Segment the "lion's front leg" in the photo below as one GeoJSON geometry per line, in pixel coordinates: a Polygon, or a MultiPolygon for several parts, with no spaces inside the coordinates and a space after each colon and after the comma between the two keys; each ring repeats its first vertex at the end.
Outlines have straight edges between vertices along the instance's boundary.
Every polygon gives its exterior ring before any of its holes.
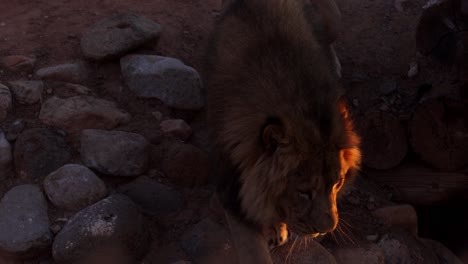
{"type": "Polygon", "coordinates": [[[240,222],[237,218],[230,214],[229,212],[225,211],[225,215],[231,232],[231,236],[237,251],[238,258],[239,264],[272,264],[272,262],[269,249],[265,239],[262,234],[240,222]]]}

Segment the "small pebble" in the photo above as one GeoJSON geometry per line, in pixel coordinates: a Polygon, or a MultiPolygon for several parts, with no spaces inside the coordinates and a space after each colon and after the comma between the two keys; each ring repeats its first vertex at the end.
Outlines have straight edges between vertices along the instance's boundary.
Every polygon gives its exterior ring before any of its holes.
{"type": "Polygon", "coordinates": [[[375,205],[371,203],[367,204],[367,209],[370,210],[374,210],[375,209],[375,205]]]}
{"type": "Polygon", "coordinates": [[[375,198],[372,196],[369,197],[369,202],[373,203],[374,201],[375,203],[375,198]]]}

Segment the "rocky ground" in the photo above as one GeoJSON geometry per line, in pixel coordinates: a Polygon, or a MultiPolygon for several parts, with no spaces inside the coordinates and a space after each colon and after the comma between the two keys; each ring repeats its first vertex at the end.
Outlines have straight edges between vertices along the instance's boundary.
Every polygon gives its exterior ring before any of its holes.
{"type": "MultiPolygon", "coordinates": [[[[204,89],[200,76],[204,49],[210,30],[219,11],[219,1],[74,1],[29,1],[15,0],[3,4],[0,13],[0,232],[0,263],[122,263],[135,258],[141,263],[235,263],[235,253],[221,209],[213,196],[213,187],[210,183],[208,151],[210,144],[203,115],[204,89]]],[[[343,65],[343,77],[349,88],[348,94],[356,116],[363,116],[369,108],[398,113],[405,99],[417,93],[421,84],[437,84],[428,94],[457,94],[460,86],[449,71],[425,58],[417,56],[413,33],[424,1],[340,1],[345,25],[337,49],[343,65]]],[[[274,251],[274,263],[379,263],[461,263],[452,252],[439,242],[418,236],[418,215],[412,206],[392,201],[392,192],[375,183],[371,176],[363,173],[352,186],[344,191],[340,203],[341,224],[338,230],[319,241],[296,241],[274,251]]],[[[398,162],[405,158],[406,150],[398,162]]],[[[463,259],[463,252],[456,252],[463,259]]]]}

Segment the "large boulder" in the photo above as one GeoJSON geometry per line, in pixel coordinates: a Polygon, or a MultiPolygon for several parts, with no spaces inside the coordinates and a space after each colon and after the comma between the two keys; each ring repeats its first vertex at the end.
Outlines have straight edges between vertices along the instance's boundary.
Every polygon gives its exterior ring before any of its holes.
{"type": "Polygon", "coordinates": [[[186,65],[178,59],[153,55],[127,55],[120,60],[122,74],[129,88],[140,98],[157,98],[170,107],[178,109],[191,110],[196,110],[204,107],[204,100],[201,90],[202,85],[200,76],[196,70],[186,65]]]}
{"type": "Polygon", "coordinates": [[[156,181],[145,176],[141,176],[134,181],[120,187],[119,191],[129,197],[143,209],[146,214],[154,216],[164,216],[168,214],[173,213],[182,208],[184,204],[183,196],[171,187],[161,184],[156,181]]]}
{"type": "Polygon", "coordinates": [[[70,211],[79,210],[96,202],[105,197],[107,193],[106,187],[103,181],[90,170],[86,167],[78,164],[67,164],[47,176],[44,181],[44,188],[48,198],[57,208],[68,210],[70,211]]]}
{"type": "Polygon", "coordinates": [[[17,175],[22,178],[27,178],[35,182],[42,182],[42,179],[49,174],[62,166],[68,163],[72,156],[72,150],[62,135],[53,130],[45,128],[34,128],[26,130],[20,134],[15,144],[14,153],[14,162],[17,175]]]}
{"type": "Polygon", "coordinates": [[[96,60],[100,60],[112,58],[122,55],[131,50],[159,37],[161,30],[160,25],[149,19],[143,16],[129,13],[121,13],[106,18],[99,21],[83,33],[81,40],[81,46],[84,56],[90,59],[96,60]]]}
{"type": "Polygon", "coordinates": [[[237,259],[233,244],[230,238],[229,231],[220,225],[207,218],[199,222],[184,234],[182,235],[181,242],[181,246],[188,256],[196,263],[219,263],[232,264],[237,263],[237,259]]]}
{"type": "Polygon", "coordinates": [[[61,128],[73,133],[77,133],[84,129],[92,128],[101,129],[111,129],[120,124],[128,122],[130,118],[129,114],[117,108],[117,105],[113,102],[89,96],[76,96],[64,99],[56,97],[52,97],[43,103],[39,116],[40,120],[44,123],[48,125],[61,128]]]}
{"type": "Polygon", "coordinates": [[[40,78],[46,80],[61,81],[65,82],[78,83],[83,83],[88,79],[89,75],[89,71],[86,64],[83,62],[76,62],[74,63],[68,63],[52,66],[45,67],[38,70],[35,74],[40,78]]]}
{"type": "Polygon", "coordinates": [[[19,80],[20,81],[15,81],[9,82],[10,88],[14,95],[17,102],[21,104],[34,104],[40,102],[44,85],[42,81],[19,80]]]}
{"type": "Polygon", "coordinates": [[[109,131],[93,129],[85,129],[81,135],[81,157],[83,162],[86,166],[108,175],[119,176],[136,176],[143,173],[147,170],[148,166],[150,146],[149,142],[142,136],[138,134],[119,131],[109,131]]]}
{"type": "Polygon", "coordinates": [[[113,249],[115,252],[126,253],[122,255],[132,256],[135,260],[143,257],[149,244],[150,237],[144,225],[144,218],[139,209],[129,198],[123,195],[112,195],[80,211],[71,219],[67,223],[56,236],[53,244],[52,251],[54,260],[60,263],[90,263],[83,260],[94,256],[109,249],[113,249]]]}
{"type": "Polygon", "coordinates": [[[39,187],[32,185],[21,185],[13,188],[6,193],[0,202],[0,249],[8,252],[26,256],[30,256],[40,252],[48,247],[52,242],[52,235],[49,229],[49,221],[47,211],[47,202],[39,187]]]}

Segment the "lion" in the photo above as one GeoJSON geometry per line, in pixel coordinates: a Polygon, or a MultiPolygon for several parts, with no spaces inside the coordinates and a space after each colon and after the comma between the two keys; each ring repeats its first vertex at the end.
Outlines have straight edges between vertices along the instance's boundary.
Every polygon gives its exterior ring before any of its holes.
{"type": "Polygon", "coordinates": [[[207,90],[207,112],[209,125],[214,143],[218,195],[223,204],[239,256],[240,263],[271,263],[265,252],[283,244],[293,236],[307,236],[314,237],[333,231],[338,223],[337,197],[344,184],[359,168],[361,157],[359,146],[360,140],[353,127],[353,123],[347,109],[340,81],[341,66],[333,48],[338,30],[339,11],[332,0],[232,0],[224,3],[224,7],[213,33],[207,56],[205,79],[207,90]],[[259,242],[257,249],[246,248],[249,239],[259,242]]]}

